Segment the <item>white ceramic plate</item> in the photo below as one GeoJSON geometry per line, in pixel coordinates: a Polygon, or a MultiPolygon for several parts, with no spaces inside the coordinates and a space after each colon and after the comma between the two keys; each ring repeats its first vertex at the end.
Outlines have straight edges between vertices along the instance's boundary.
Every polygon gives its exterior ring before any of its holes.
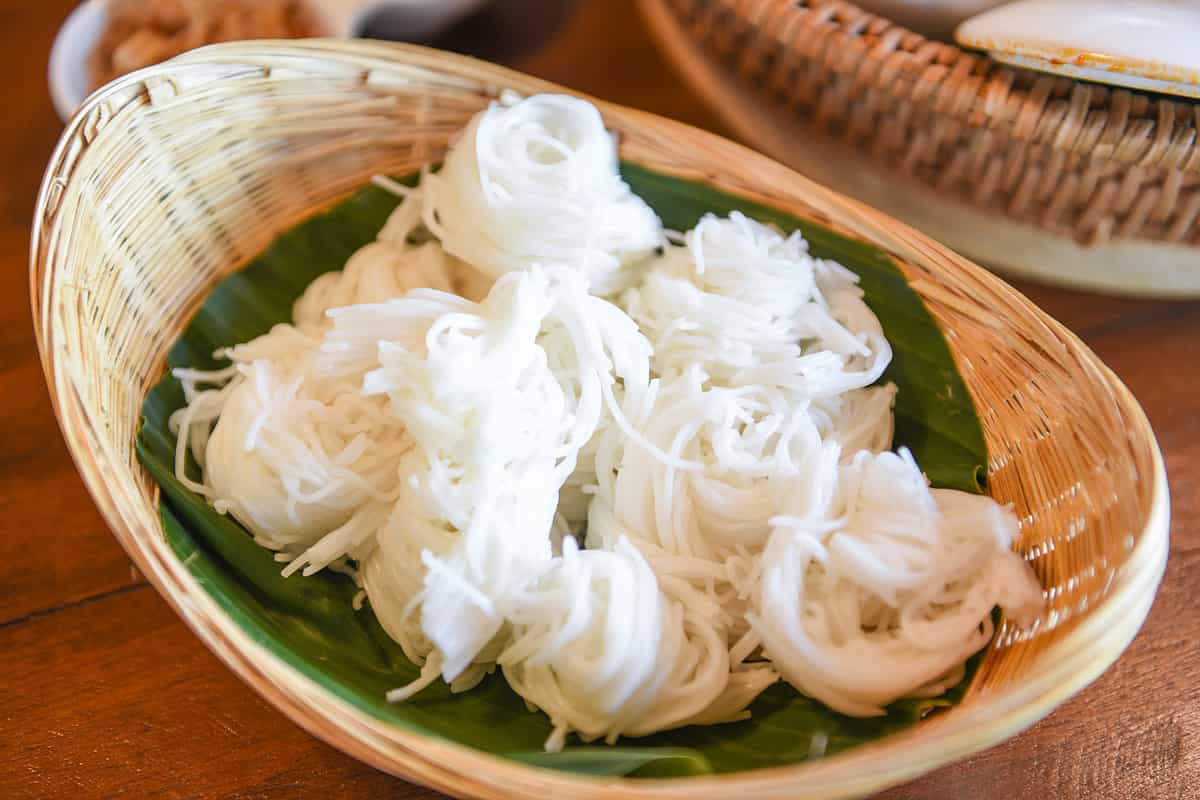
{"type": "Polygon", "coordinates": [[[957,30],[954,38],[965,47],[987,51],[994,60],[1024,68],[1146,91],[1200,98],[1200,0],[1021,0],[998,7],[965,21],[957,30]]]}

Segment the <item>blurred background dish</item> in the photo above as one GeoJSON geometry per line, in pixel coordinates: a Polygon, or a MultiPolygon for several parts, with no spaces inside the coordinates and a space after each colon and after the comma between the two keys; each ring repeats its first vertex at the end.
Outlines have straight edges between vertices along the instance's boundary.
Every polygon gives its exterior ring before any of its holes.
{"type": "MultiPolygon", "coordinates": [[[[304,38],[338,31],[318,15],[315,8],[303,0],[107,0],[104,4],[106,19],[100,39],[88,54],[87,66],[91,89],[96,88],[128,72],[147,67],[194,48],[215,42],[265,38],[278,39],[304,38]]],[[[350,3],[338,3],[331,13],[352,11],[350,3]]],[[[329,22],[342,21],[332,17],[329,22]]]]}
{"type": "Polygon", "coordinates": [[[639,0],[652,33],[688,83],[745,142],[813,178],[891,214],[982,263],[1007,273],[1054,284],[1136,296],[1200,297],[1200,115],[1195,102],[1016,69],[923,36],[845,2],[772,0],[749,4],[732,0],[639,0]]]}
{"type": "MultiPolygon", "coordinates": [[[[486,0],[85,0],[69,15],[56,38],[50,57],[50,90],[56,110],[65,123],[92,90],[128,72],[148,66],[203,45],[233,40],[303,38],[317,36],[387,38],[429,44],[484,4],[486,0]]],[[[532,15],[543,22],[557,19],[554,13],[532,15]]],[[[516,3],[513,10],[528,11],[528,3],[516,3]]],[[[548,3],[549,8],[562,8],[564,3],[548,3]]]]}

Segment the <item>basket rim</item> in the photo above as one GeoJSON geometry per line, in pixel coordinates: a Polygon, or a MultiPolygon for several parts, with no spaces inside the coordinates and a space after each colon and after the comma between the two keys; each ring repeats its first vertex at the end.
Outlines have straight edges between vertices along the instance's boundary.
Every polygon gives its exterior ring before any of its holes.
{"type": "Polygon", "coordinates": [[[155,561],[166,543],[132,527],[106,485],[106,468],[125,466],[88,458],[97,439],[64,364],[55,360],[55,330],[49,319],[51,274],[45,270],[49,247],[62,231],[54,210],[56,198],[69,181],[87,127],[116,100],[132,96],[146,81],[169,80],[172,71],[191,66],[247,64],[293,58],[384,67],[406,66],[459,76],[486,72],[490,89],[571,92],[565,88],[470,58],[412,45],[308,40],[286,42],[252,42],[210,46],[127,76],[94,93],[69,122],[53,154],[38,197],[31,240],[30,290],[37,342],[54,410],[78,471],[110,528],[137,566],[192,630],[237,676],[308,732],[384,771],[455,794],[543,796],[545,792],[582,792],[591,797],[727,797],[731,789],[782,797],[844,797],[858,795],[906,780],[996,743],[1033,724],[1100,675],[1135,636],[1149,610],[1166,565],[1169,524],[1169,496],[1162,454],[1143,410],[1120,380],[1074,335],[1000,280],[917,232],[811,182],[751,150],[681,123],[590,98],[606,115],[696,137],[733,155],[783,170],[796,183],[866,217],[884,221],[911,243],[946,257],[1008,295],[1070,347],[1133,415],[1130,422],[1150,452],[1154,469],[1151,507],[1140,535],[1107,595],[1053,646],[1058,659],[1020,684],[906,732],[820,761],[710,776],[644,779],[591,777],[533,767],[450,741],[383,723],[329,693],[254,641],[225,615],[179,560],[155,561]],[[312,710],[308,700],[317,694],[341,707],[340,720],[312,710]]]}

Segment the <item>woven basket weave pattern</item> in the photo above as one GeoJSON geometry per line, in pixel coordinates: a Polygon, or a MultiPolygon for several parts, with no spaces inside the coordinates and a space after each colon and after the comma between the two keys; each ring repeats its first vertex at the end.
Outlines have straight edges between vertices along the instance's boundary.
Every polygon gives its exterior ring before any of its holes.
{"type": "Polygon", "coordinates": [[[91,101],[67,132],[49,168],[36,220],[31,282],[41,353],[63,433],[97,504],[136,563],[212,650],[271,702],[316,735],[379,767],[455,794],[486,797],[840,797],[861,794],[995,742],[1037,719],[1099,674],[1124,648],[1147,612],[1166,557],[1166,492],[1159,453],[1143,414],[1126,390],[1077,339],[999,280],[917,233],[737,145],[652,115],[600,103],[608,125],[620,134],[622,157],[657,170],[701,181],[834,227],[892,252],[945,331],[982,418],[991,455],[990,492],[1022,516],[1022,546],[1049,592],[1050,608],[1031,630],[1002,629],[964,704],[944,716],[860,751],[795,767],[685,781],[605,782],[531,769],[385,725],[323,692],[253,642],[225,616],[168,549],[158,524],[156,488],[136,460],[133,444],[145,391],[161,376],[165,354],[207,291],[290,226],[382,172],[405,173],[441,157],[453,133],[503,88],[533,93],[557,87],[475,61],[415,48],[313,42],[233,45],[208,48],[115,83],[91,101]]]}
{"type": "Polygon", "coordinates": [[[1000,66],[993,61],[923,37],[839,0],[666,0],[692,37],[789,112],[945,195],[1091,245],[1126,237],[1200,246],[1200,102],[1169,99],[1000,66]]]}

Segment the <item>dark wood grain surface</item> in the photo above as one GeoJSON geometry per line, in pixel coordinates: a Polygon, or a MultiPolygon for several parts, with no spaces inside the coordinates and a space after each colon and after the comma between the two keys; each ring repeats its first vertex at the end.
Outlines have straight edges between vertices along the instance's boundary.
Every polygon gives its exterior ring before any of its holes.
{"type": "MultiPolygon", "coordinates": [[[[131,567],[93,507],[63,445],[43,386],[29,314],[27,266],[30,217],[41,172],[61,129],[48,100],[44,68],[54,32],[73,4],[70,0],[0,0],[0,94],[5,104],[0,140],[0,660],[0,797],[183,797],[192,798],[321,797],[424,798],[436,795],[360,765],[305,734],[243,686],[193,636],[131,567]]],[[[1200,305],[1109,298],[1021,284],[1022,291],[1081,335],[1129,385],[1149,413],[1166,458],[1173,503],[1172,545],[1167,575],[1146,625],[1127,653],[1100,680],[1038,725],[1004,745],[882,795],[889,800],[1025,797],[1125,800],[1200,798],[1200,430],[1200,305]]],[[[656,52],[629,0],[585,0],[565,27],[540,49],[515,57],[515,67],[589,93],[725,133],[656,52]]]]}

